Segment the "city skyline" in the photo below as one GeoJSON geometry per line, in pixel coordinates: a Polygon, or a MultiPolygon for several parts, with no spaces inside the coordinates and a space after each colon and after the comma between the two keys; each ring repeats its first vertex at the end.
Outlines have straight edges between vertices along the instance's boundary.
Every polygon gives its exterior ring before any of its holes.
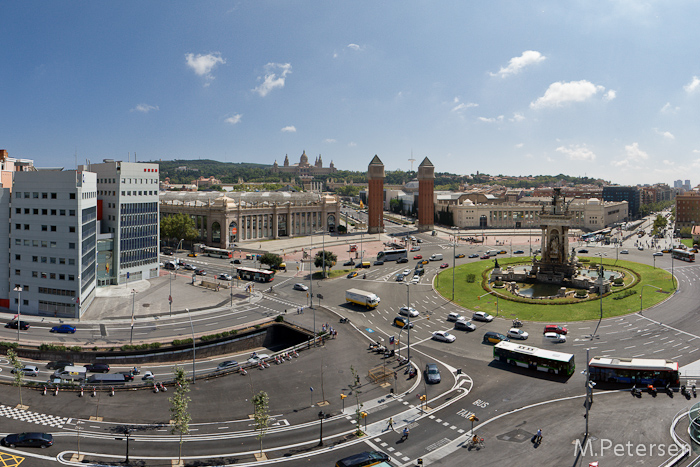
{"type": "Polygon", "coordinates": [[[623,0],[596,3],[518,2],[371,3],[279,2],[149,2],[52,4],[43,2],[3,3],[0,8],[7,25],[0,33],[5,49],[0,53],[4,71],[0,79],[0,145],[12,157],[34,159],[37,166],[65,166],[111,159],[149,161],[198,158],[234,162],[279,163],[288,155],[293,164],[304,149],[311,161],[320,155],[341,170],[358,170],[378,154],[388,170],[410,170],[412,159],[430,158],[438,172],[518,176],[562,174],[600,178],[621,184],[672,184],[700,166],[700,141],[694,132],[700,115],[700,66],[689,59],[698,48],[692,21],[700,6],[691,2],[628,2],[623,0]]]}

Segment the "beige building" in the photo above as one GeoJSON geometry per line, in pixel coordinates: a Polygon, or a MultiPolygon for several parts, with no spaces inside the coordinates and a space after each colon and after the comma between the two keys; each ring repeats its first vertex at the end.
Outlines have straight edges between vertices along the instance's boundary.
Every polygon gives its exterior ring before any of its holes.
{"type": "Polygon", "coordinates": [[[199,232],[198,241],[214,247],[230,249],[234,243],[310,235],[320,230],[333,231],[340,220],[340,203],[335,195],[304,192],[160,192],[160,212],[162,216],[184,213],[192,217],[199,232]]]}
{"type": "Polygon", "coordinates": [[[282,167],[279,166],[276,159],[271,169],[271,173],[287,173],[302,178],[312,178],[318,175],[329,175],[337,171],[332,160],[329,167],[325,168],[324,169],[321,154],[317,157],[313,165],[309,164],[308,157],[304,151],[301,156],[298,164],[290,165],[288,156],[286,154],[282,167]]]}
{"type": "MultiPolygon", "coordinates": [[[[436,210],[447,209],[452,211],[454,225],[461,228],[535,228],[539,226],[539,216],[544,206],[551,203],[551,198],[524,198],[519,202],[508,202],[497,204],[476,204],[467,198],[460,202],[452,198],[438,196],[436,210]]],[[[604,202],[594,198],[589,199],[572,199],[568,209],[572,217],[570,227],[593,231],[621,222],[628,216],[628,202],[604,202]]]]}

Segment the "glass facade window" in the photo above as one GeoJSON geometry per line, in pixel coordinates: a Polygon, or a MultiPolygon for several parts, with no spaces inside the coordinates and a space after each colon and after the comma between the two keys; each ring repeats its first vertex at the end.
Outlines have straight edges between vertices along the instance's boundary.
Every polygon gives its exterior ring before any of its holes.
{"type": "Polygon", "coordinates": [[[120,235],[119,260],[120,268],[126,268],[135,267],[158,262],[158,205],[156,201],[150,203],[126,203],[121,205],[120,214],[120,235]]]}

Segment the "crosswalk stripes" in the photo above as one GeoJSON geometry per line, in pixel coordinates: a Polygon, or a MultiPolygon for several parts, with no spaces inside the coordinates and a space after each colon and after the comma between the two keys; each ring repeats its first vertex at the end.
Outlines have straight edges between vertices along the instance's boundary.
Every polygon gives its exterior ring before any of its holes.
{"type": "Polygon", "coordinates": [[[68,420],[67,418],[44,414],[18,409],[0,404],[0,416],[16,420],[48,426],[56,428],[63,428],[68,420]]]}

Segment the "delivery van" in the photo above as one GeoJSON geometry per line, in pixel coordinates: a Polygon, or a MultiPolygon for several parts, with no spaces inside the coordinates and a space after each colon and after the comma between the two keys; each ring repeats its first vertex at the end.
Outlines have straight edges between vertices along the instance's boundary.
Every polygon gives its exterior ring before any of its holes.
{"type": "Polygon", "coordinates": [[[431,260],[429,261],[438,261],[443,260],[443,254],[439,253],[435,253],[437,254],[432,254],[429,259],[431,260]]]}

